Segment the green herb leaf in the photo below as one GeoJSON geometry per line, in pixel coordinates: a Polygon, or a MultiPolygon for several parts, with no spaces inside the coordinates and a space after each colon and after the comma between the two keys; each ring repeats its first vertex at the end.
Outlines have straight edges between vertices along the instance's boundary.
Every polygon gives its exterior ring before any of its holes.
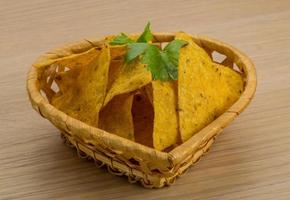
{"type": "Polygon", "coordinates": [[[163,60],[161,60],[163,64],[161,64],[165,67],[168,77],[167,81],[168,79],[169,81],[169,78],[173,80],[177,80],[178,78],[178,62],[175,66],[173,62],[171,62],[170,58],[167,53],[168,52],[160,52],[161,58],[163,60]]]}
{"type": "Polygon", "coordinates": [[[143,32],[137,40],[137,42],[146,43],[152,40],[153,38],[153,36],[150,29],[150,23],[149,21],[145,27],[143,32]]]}
{"type": "Polygon", "coordinates": [[[187,42],[182,40],[174,40],[168,44],[161,53],[160,53],[163,64],[164,68],[165,67],[169,77],[173,80],[177,80],[178,78],[178,64],[180,48],[187,44],[187,42]]]}
{"type": "Polygon", "coordinates": [[[149,45],[144,54],[141,60],[141,63],[147,65],[147,69],[151,72],[153,80],[167,80],[169,79],[168,74],[163,62],[161,56],[160,51],[157,47],[153,45],[149,45]]]}
{"type": "Polygon", "coordinates": [[[136,42],[129,38],[126,34],[122,33],[115,38],[110,44],[113,45],[127,45],[127,52],[125,56],[125,62],[127,67],[130,62],[134,60],[138,57],[141,57],[141,63],[147,65],[147,69],[151,72],[153,80],[160,80],[164,81],[173,80],[178,80],[178,64],[180,48],[187,44],[187,42],[182,40],[174,40],[167,45],[162,51],[154,45],[149,43],[153,38],[150,28],[150,23],[148,22],[144,29],[143,33],[140,36],[136,42]]]}
{"type": "Polygon", "coordinates": [[[126,35],[127,34],[122,33],[120,34],[114,38],[114,40],[110,42],[110,45],[122,45],[130,43],[131,43],[135,42],[126,35]]]}
{"type": "Polygon", "coordinates": [[[148,43],[129,43],[127,46],[127,54],[125,56],[125,62],[128,63],[133,60],[138,56],[144,53],[144,52],[149,45],[148,43]]]}
{"type": "Polygon", "coordinates": [[[168,57],[170,63],[171,62],[173,65],[178,66],[179,52],[181,47],[182,47],[187,44],[187,42],[182,40],[174,40],[167,44],[167,45],[164,49],[164,51],[168,57]]]}

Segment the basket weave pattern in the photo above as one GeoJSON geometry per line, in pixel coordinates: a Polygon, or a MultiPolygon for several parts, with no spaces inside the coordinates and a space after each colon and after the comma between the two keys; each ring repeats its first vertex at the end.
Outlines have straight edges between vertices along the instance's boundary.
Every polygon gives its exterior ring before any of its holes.
{"type": "MultiPolygon", "coordinates": [[[[255,92],[256,84],[256,77],[254,65],[246,56],[233,47],[223,43],[206,37],[192,36],[195,42],[204,49],[213,58],[213,53],[216,52],[225,56],[225,59],[220,63],[240,72],[244,78],[245,86],[244,91],[238,101],[233,104],[228,110],[207,126],[197,133],[187,141],[169,152],[162,152],[106,132],[97,128],[88,125],[63,113],[51,105],[49,101],[56,93],[54,86],[57,73],[65,71],[65,66],[58,66],[53,63],[58,59],[60,59],[84,52],[92,48],[100,48],[105,40],[86,40],[65,46],[45,54],[36,61],[31,68],[27,80],[27,88],[30,100],[33,107],[40,115],[53,123],[60,131],[65,143],[72,147],[76,148],[80,157],[92,159],[98,167],[106,165],[109,172],[118,175],[127,175],[130,183],[139,182],[145,187],[154,188],[159,188],[174,183],[177,177],[181,175],[207,151],[218,134],[235,118],[241,113],[251,100],[255,92]]],[[[168,42],[174,39],[174,34],[168,33],[155,33],[153,42],[159,45],[164,42],[168,42]]]]}

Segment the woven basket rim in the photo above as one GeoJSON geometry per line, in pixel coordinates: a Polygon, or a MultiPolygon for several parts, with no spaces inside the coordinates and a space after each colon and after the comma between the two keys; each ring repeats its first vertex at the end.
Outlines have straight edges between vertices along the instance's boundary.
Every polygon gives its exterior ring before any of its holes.
{"type": "MultiPolygon", "coordinates": [[[[101,129],[87,125],[86,123],[82,122],[67,115],[50,104],[41,94],[39,90],[39,86],[38,73],[40,73],[39,69],[44,65],[48,66],[54,62],[52,60],[61,59],[72,54],[77,54],[99,46],[103,43],[105,38],[99,39],[91,39],[65,45],[64,47],[55,49],[49,52],[54,52],[62,50],[67,51],[67,56],[64,52],[64,56],[57,56],[53,53],[47,53],[35,62],[28,73],[27,82],[27,90],[33,107],[42,115],[43,111],[50,113],[55,113],[56,116],[50,116],[53,117],[65,119],[66,127],[72,127],[76,124],[83,129],[89,130],[93,136],[103,142],[110,141],[115,144],[120,144],[121,146],[125,144],[133,149],[141,151],[145,155],[151,156],[154,155],[155,159],[167,161],[169,160],[174,163],[177,163],[188,156],[205,141],[205,138],[213,137],[215,132],[221,130],[235,118],[238,114],[242,112],[249,103],[253,97],[256,89],[256,73],[254,65],[250,59],[243,53],[232,46],[218,40],[209,38],[205,36],[195,35],[191,35],[194,41],[202,47],[209,45],[214,46],[216,50],[214,51],[225,51],[227,56],[232,56],[236,63],[243,65],[246,75],[246,84],[243,92],[239,99],[225,112],[197,133],[193,135],[190,139],[175,148],[169,152],[163,152],[143,145],[116,135],[108,133],[101,129]],[[79,45],[86,47],[77,48],[79,45]],[[47,62],[43,64],[43,60],[47,60],[47,62]]],[[[163,40],[162,42],[169,42],[174,38],[175,33],[158,32],[153,34],[156,42],[163,40]]],[[[138,35],[138,33],[133,33],[132,35],[138,35]]],[[[110,142],[105,145],[110,146],[110,142]]]]}

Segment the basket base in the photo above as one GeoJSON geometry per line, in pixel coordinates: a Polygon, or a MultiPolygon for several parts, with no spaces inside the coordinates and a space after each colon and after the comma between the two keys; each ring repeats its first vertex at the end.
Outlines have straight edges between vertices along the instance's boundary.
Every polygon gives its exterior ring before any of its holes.
{"type": "Polygon", "coordinates": [[[77,153],[80,158],[90,160],[88,161],[93,161],[98,168],[102,167],[106,167],[109,173],[119,176],[127,176],[129,183],[140,183],[143,187],[148,188],[161,188],[165,186],[169,186],[175,183],[175,179],[187,172],[191,165],[199,161],[202,156],[207,153],[210,147],[214,143],[215,138],[210,139],[207,143],[203,144],[197,152],[187,160],[190,160],[180,167],[176,173],[169,177],[165,177],[161,175],[148,175],[135,169],[133,169],[124,162],[120,164],[120,161],[113,158],[112,157],[108,158],[108,155],[98,151],[83,144],[79,141],[67,134],[62,131],[60,135],[63,140],[64,144],[71,148],[76,149],[77,153]]]}

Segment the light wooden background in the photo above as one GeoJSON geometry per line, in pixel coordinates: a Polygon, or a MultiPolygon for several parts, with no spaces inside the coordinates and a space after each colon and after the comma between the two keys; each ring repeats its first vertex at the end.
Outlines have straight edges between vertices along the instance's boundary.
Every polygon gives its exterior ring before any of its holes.
{"type": "Polygon", "coordinates": [[[0,199],[155,199],[256,199],[290,199],[290,1],[261,0],[229,1],[220,0],[206,1],[158,1],[154,0],[144,1],[106,0],[108,1],[78,0],[0,0],[0,199]],[[128,184],[126,178],[112,176],[103,169],[97,169],[92,163],[79,159],[74,151],[63,145],[57,130],[48,122],[31,109],[25,90],[25,78],[30,65],[38,55],[61,44],[87,37],[101,36],[122,31],[133,32],[141,31],[148,19],[152,22],[154,31],[173,31],[182,30],[187,32],[206,35],[233,44],[252,58],[257,68],[258,78],[258,86],[255,99],[245,112],[222,133],[208,154],[173,186],[158,190],[149,190],[136,185],[128,184]]]}

